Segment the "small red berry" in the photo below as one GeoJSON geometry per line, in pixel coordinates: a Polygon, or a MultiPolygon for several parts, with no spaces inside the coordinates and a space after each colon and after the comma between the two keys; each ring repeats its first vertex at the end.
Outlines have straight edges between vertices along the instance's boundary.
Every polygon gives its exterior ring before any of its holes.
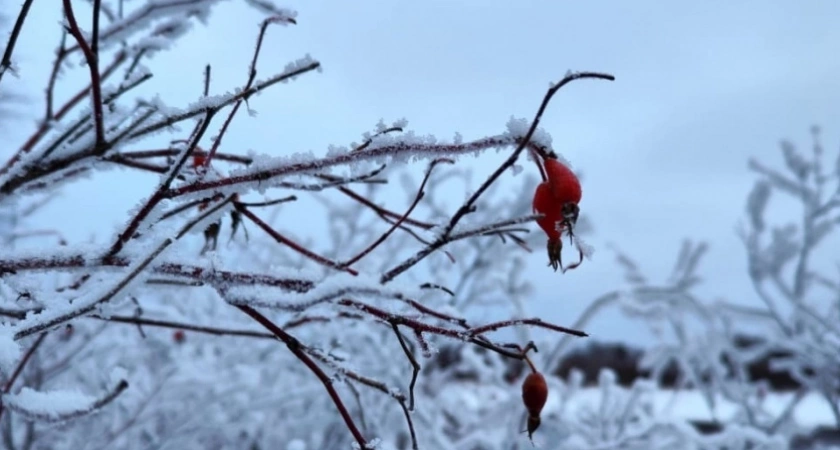
{"type": "Polygon", "coordinates": [[[546,174],[551,185],[552,192],[556,200],[562,205],[566,203],[573,203],[578,204],[582,196],[582,190],[579,180],[569,167],[554,158],[545,158],[545,164],[546,174]]]}
{"type": "Polygon", "coordinates": [[[557,203],[552,193],[550,184],[547,182],[542,182],[537,187],[533,201],[533,208],[534,212],[545,216],[536,221],[546,234],[550,240],[560,240],[560,233],[557,229],[557,223],[562,220],[561,209],[561,205],[557,203]]]}
{"type": "Polygon", "coordinates": [[[548,392],[547,384],[543,375],[539,372],[533,372],[526,377],[522,385],[522,392],[523,402],[530,415],[535,416],[539,416],[547,400],[548,392]]]}
{"type": "Polygon", "coordinates": [[[548,394],[548,388],[544,376],[540,373],[535,371],[529,374],[522,383],[522,396],[523,402],[528,412],[527,429],[530,440],[541,423],[540,414],[547,400],[548,394]]]}
{"type": "Polygon", "coordinates": [[[547,181],[541,183],[536,187],[533,203],[533,210],[544,216],[537,221],[548,237],[547,248],[549,259],[549,266],[553,267],[555,271],[559,268],[563,268],[561,258],[562,243],[561,234],[565,231],[571,236],[573,227],[576,222],[579,211],[578,204],[581,200],[582,194],[580,183],[576,175],[567,166],[556,159],[549,157],[544,160],[547,181]]]}
{"type": "Polygon", "coordinates": [[[179,329],[179,330],[174,331],[172,337],[174,342],[178,344],[180,344],[184,342],[186,337],[184,331],[179,329]]]}

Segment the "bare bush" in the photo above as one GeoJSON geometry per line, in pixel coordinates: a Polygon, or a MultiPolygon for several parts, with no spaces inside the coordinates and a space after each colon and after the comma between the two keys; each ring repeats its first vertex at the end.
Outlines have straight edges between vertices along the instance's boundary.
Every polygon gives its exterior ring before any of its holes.
{"type": "MultiPolygon", "coordinates": [[[[352,440],[361,448],[462,448],[466,438],[448,405],[437,402],[452,370],[417,382],[422,360],[434,357],[440,339],[456,340],[507,358],[525,360],[535,345],[524,338],[512,343],[497,342],[488,334],[506,328],[538,327],[581,337],[586,333],[524,316],[522,304],[530,286],[523,278],[521,253],[530,249],[526,228],[541,217],[529,210],[535,179],[523,177],[515,198],[493,191],[499,180],[522,169],[515,163],[526,153],[544,173],[540,161],[556,158],[547,133],[537,127],[551,97],[569,82],[583,78],[612,79],[610,75],[588,72],[570,73],[548,90],[533,120],[510,120],[507,132],[471,141],[440,141],[407,131],[405,121],[379,125],[356,142],[320,154],[248,155],[224,138],[231,122],[262,91],[321,69],[321,62],[307,56],[296,60],[279,73],[258,77],[263,38],[272,25],[296,25],[296,13],[258,0],[246,2],[268,15],[257,33],[255,51],[243,85],[218,96],[207,65],[201,96],[187,106],[168,105],[165,98],[130,98],[137,86],[176,81],[177,70],[154,73],[143,64],[155,52],[166,51],[197,22],[207,18],[216,0],[153,0],[131,3],[94,1],[89,5],[63,0],[63,34],[45,93],[45,113],[27,140],[16,150],[7,147],[8,161],[0,167],[0,208],[6,216],[0,265],[3,325],[0,329],[0,369],[4,385],[0,429],[6,448],[304,448],[343,448],[352,440]],[[126,210],[126,222],[117,232],[87,244],[65,242],[58,229],[40,232],[27,226],[27,217],[69,184],[112,168],[144,172],[157,178],[140,204],[126,210]],[[320,201],[331,229],[327,241],[294,234],[302,218],[291,211],[301,196],[320,201]],[[480,183],[473,187],[463,166],[445,171],[466,155],[482,155],[491,149],[505,150],[507,157],[480,183]],[[398,211],[382,206],[376,197],[400,171],[407,175],[408,209],[398,211]],[[90,81],[65,100],[55,94],[72,62],[80,62],[90,81]],[[503,305],[514,317],[476,323],[463,315],[479,302],[503,305]],[[452,190],[435,195],[437,185],[464,177],[465,200],[452,210],[452,190]],[[150,148],[151,136],[169,135],[167,148],[150,148]],[[79,25],[82,15],[91,17],[89,31],[79,25]],[[418,180],[415,161],[428,161],[418,180]],[[57,246],[46,243],[50,233],[59,237],[57,246]]],[[[26,67],[15,67],[13,51],[33,0],[24,1],[0,60],[0,87],[10,74],[26,78],[26,67]]],[[[494,359],[498,372],[482,368],[483,375],[519,395],[494,359]]],[[[520,423],[506,423],[507,433],[522,440],[520,423]]],[[[516,419],[526,418],[520,402],[516,419]]]]}

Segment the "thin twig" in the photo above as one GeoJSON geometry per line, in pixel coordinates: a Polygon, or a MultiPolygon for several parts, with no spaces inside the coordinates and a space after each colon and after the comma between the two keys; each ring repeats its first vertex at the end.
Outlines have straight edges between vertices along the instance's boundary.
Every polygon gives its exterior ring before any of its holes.
{"type": "Polygon", "coordinates": [[[46,320],[36,320],[30,325],[24,326],[15,332],[14,339],[18,340],[35,333],[46,330],[77,317],[87,314],[95,310],[97,306],[110,300],[125,288],[137,277],[168,247],[187,233],[197,224],[227,205],[232,200],[232,196],[214,206],[184,225],[174,238],[167,238],[154,249],[123,278],[103,294],[99,296],[92,302],[46,320]]]}
{"type": "MultiPolygon", "coordinates": [[[[63,0],[64,9],[68,24],[67,30],[74,37],[82,51],[89,68],[91,83],[92,106],[94,113],[94,118],[96,133],[96,148],[101,148],[105,145],[104,122],[102,103],[100,75],[98,69],[97,56],[87,44],[75,18],[72,7],[72,0],[63,0]]],[[[95,8],[94,12],[98,17],[99,9],[95,8]]],[[[94,36],[97,37],[97,31],[94,29],[94,36]]],[[[95,5],[99,3],[99,0],[94,0],[95,5]]],[[[98,26],[98,18],[94,23],[98,26]]]]}
{"type": "MultiPolygon", "coordinates": [[[[3,389],[3,394],[9,393],[15,382],[34,353],[42,343],[48,333],[41,333],[36,339],[19,362],[10,378],[7,381],[3,389]]],[[[0,401],[0,419],[4,411],[4,405],[2,401],[0,401]]]]}
{"type": "Polygon", "coordinates": [[[341,264],[342,268],[351,266],[366,256],[385,241],[411,214],[425,195],[425,188],[428,181],[435,166],[440,163],[454,164],[454,160],[444,158],[434,160],[430,163],[420,186],[412,203],[404,214],[385,232],[376,240],[356,255],[347,261],[341,264]]]}
{"type": "Polygon", "coordinates": [[[408,407],[409,411],[413,411],[415,402],[414,397],[414,389],[421,367],[412,353],[399,330],[398,325],[398,321],[394,320],[391,323],[392,328],[398,340],[401,347],[412,367],[412,375],[409,387],[409,403],[408,407]]]}
{"type": "MultiPolygon", "coordinates": [[[[295,24],[295,19],[284,17],[271,17],[266,19],[262,23],[249,70],[249,76],[245,86],[242,89],[243,92],[248,91],[253,85],[257,74],[256,67],[262,45],[267,28],[270,24],[279,23],[288,23],[295,24]]],[[[209,166],[216,153],[229,126],[243,102],[247,102],[248,96],[241,96],[236,102],[224,123],[203,163],[204,168],[210,167],[209,166]]],[[[209,68],[206,79],[208,80],[206,84],[209,84],[209,68]]]]}
{"type": "Polygon", "coordinates": [[[4,73],[12,68],[12,63],[11,58],[21,31],[26,18],[27,18],[29,10],[34,0],[25,0],[17,17],[4,52],[1,60],[0,58],[0,82],[4,74],[4,73]]]}
{"type": "Polygon", "coordinates": [[[304,352],[300,343],[296,338],[281,329],[270,320],[254,309],[246,305],[236,305],[239,309],[262,325],[271,332],[279,339],[284,342],[290,351],[321,381],[334,403],[349,430],[359,445],[361,449],[367,449],[368,445],[367,441],[361,433],[333,385],[331,380],[317,364],[304,352]]]}

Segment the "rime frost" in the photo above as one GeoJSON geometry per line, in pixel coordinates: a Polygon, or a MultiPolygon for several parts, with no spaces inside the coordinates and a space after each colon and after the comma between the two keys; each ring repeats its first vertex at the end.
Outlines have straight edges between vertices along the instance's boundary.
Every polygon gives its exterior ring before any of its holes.
{"type": "MultiPolygon", "coordinates": [[[[531,122],[527,119],[523,118],[518,119],[512,116],[511,117],[507,124],[507,132],[505,136],[516,139],[524,138],[527,134],[531,126],[531,122]]],[[[537,128],[529,141],[536,145],[545,148],[551,148],[552,139],[549,133],[542,128],[537,128]]]]}

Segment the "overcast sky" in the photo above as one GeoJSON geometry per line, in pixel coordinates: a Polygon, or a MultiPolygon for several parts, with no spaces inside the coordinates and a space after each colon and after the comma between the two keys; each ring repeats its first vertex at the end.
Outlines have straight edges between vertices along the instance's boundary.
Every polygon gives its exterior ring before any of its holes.
{"type": "MultiPolygon", "coordinates": [[[[542,126],[553,135],[555,149],[585,173],[582,207],[597,229],[588,241],[596,247],[595,259],[577,271],[561,275],[548,271],[542,248],[528,258],[538,290],[531,308],[553,322],[570,323],[597,294],[621,285],[621,275],[607,247],[612,242],[638,258],[651,276],[666,276],[683,237],[709,240],[713,244],[703,270],[709,282],[701,292],[752,303],[743,250],[735,232],[752,179],[745,165],[750,155],[779,163],[778,140],[788,138],[806,147],[811,124],[823,125],[826,146],[834,153],[840,143],[840,60],[840,1],[732,1],[676,2],[634,1],[403,1],[318,1],[285,3],[299,12],[297,27],[270,30],[260,65],[261,74],[277,73],[289,61],[308,53],[322,62],[324,70],[265,92],[254,103],[258,118],[239,117],[225,140],[240,148],[275,154],[289,150],[323,152],[329,144],[349,144],[382,118],[389,122],[406,116],[415,131],[449,138],[458,131],[466,140],[503,132],[510,115],[531,118],[550,82],[558,80],[568,69],[604,71],[616,75],[616,82],[582,81],[563,89],[549,109],[542,126]]],[[[208,27],[200,26],[171,53],[158,55],[149,66],[160,74],[144,88],[157,92],[172,106],[186,106],[200,91],[203,65],[213,63],[213,85],[218,94],[244,83],[260,16],[237,2],[224,2],[211,16],[208,27]]],[[[67,200],[51,206],[39,220],[49,224],[86,214],[65,227],[71,240],[87,238],[88,220],[102,221],[107,232],[125,219],[126,203],[132,204],[148,192],[150,184],[127,185],[116,172],[68,193],[67,200]],[[91,197],[102,182],[114,187],[108,199],[91,197]],[[116,213],[91,214],[93,206],[116,213]]],[[[60,10],[51,2],[36,2],[17,53],[23,89],[33,97],[32,119],[43,110],[39,102],[57,34],[60,10]]],[[[639,329],[614,313],[587,327],[591,334],[608,339],[640,340],[639,329]]],[[[16,142],[24,138],[23,125],[10,131],[16,142]]]]}

